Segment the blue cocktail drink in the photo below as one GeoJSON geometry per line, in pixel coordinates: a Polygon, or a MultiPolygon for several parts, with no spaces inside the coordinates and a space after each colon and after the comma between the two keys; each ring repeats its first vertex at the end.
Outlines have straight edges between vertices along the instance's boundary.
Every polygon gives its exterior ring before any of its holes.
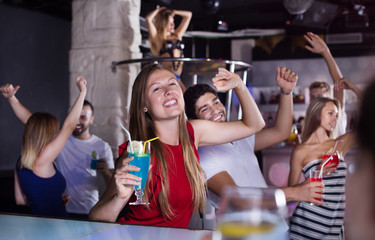
{"type": "Polygon", "coordinates": [[[130,171],[129,173],[142,178],[141,183],[140,185],[135,185],[133,186],[137,189],[141,189],[140,188],[144,189],[147,179],[149,166],[150,162],[150,153],[138,154],[128,153],[129,158],[130,157],[134,157],[134,159],[128,164],[136,166],[140,168],[140,171],[130,171]]]}
{"type": "Polygon", "coordinates": [[[129,171],[129,173],[142,178],[139,185],[134,185],[135,190],[135,194],[138,199],[134,202],[130,202],[129,205],[145,205],[149,204],[148,201],[143,201],[144,190],[147,180],[150,162],[150,153],[151,145],[149,141],[132,141],[128,146],[127,150],[129,157],[134,157],[134,159],[128,163],[132,165],[139,167],[141,169],[138,171],[129,171]]]}

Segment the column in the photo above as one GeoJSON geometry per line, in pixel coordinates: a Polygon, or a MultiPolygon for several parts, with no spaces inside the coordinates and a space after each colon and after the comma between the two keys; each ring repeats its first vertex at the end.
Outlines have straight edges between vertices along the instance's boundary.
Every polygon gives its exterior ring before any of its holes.
{"type": "Polygon", "coordinates": [[[77,76],[82,75],[86,77],[88,81],[88,90],[86,99],[93,104],[95,111],[95,121],[90,127],[91,132],[109,143],[112,148],[115,158],[117,155],[117,146],[127,140],[126,136],[120,126],[120,122],[127,128],[129,119],[128,115],[131,96],[131,91],[134,80],[140,70],[140,64],[132,64],[118,67],[116,73],[111,72],[111,62],[142,57],[139,47],[141,43],[141,38],[139,17],[141,0],[74,0],[72,3],[72,47],[70,53],[70,105],[72,105],[78,93],[75,83],[77,76]]]}

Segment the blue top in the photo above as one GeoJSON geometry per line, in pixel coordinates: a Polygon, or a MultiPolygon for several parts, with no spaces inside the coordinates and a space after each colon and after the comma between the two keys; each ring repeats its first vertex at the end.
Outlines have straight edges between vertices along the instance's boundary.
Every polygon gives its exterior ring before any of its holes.
{"type": "Polygon", "coordinates": [[[62,217],[68,217],[62,197],[66,187],[66,183],[65,179],[59,171],[55,167],[56,173],[51,177],[47,178],[43,178],[36,175],[31,170],[24,168],[21,169],[17,166],[17,171],[20,184],[22,190],[26,196],[33,213],[39,215],[43,216],[62,217]]]}

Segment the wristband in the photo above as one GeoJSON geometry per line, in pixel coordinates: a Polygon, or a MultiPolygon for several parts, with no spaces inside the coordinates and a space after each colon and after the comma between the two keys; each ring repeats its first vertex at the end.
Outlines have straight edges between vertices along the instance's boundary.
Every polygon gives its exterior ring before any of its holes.
{"type": "Polygon", "coordinates": [[[285,95],[289,95],[293,92],[292,91],[288,92],[285,92],[281,87],[280,90],[281,94],[285,95]]]}

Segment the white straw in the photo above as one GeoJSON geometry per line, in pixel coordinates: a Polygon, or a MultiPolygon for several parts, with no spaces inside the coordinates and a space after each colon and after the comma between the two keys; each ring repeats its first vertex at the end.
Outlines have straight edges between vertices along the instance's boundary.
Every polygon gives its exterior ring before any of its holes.
{"type": "Polygon", "coordinates": [[[324,167],[329,160],[332,159],[333,156],[331,155],[323,164],[321,167],[319,175],[319,178],[322,178],[322,175],[324,167]]]}
{"type": "Polygon", "coordinates": [[[131,138],[129,131],[120,123],[120,125],[126,133],[127,134],[129,143],[132,153],[134,153],[134,148],[133,150],[131,138]]]}
{"type": "Polygon", "coordinates": [[[333,155],[337,147],[338,143],[344,141],[342,140],[337,140],[335,143],[335,144],[330,154],[331,155],[333,155]]]}

